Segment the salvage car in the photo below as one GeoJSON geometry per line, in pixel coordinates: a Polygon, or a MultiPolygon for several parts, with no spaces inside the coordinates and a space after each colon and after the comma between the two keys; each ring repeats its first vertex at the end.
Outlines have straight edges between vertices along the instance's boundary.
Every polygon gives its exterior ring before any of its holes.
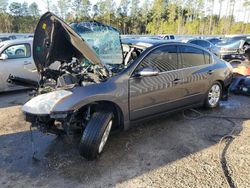
{"type": "Polygon", "coordinates": [[[210,51],[219,57],[220,55],[220,48],[216,46],[209,41],[204,39],[191,39],[184,41],[185,42],[197,45],[202,47],[210,51]]]}
{"type": "Polygon", "coordinates": [[[0,92],[11,91],[15,90],[24,89],[28,87],[18,86],[13,84],[9,82],[6,82],[10,74],[20,77],[24,79],[34,81],[32,82],[37,82],[39,77],[33,59],[32,54],[32,50],[33,40],[31,39],[18,39],[14,40],[10,40],[2,42],[0,42],[0,92]]]}
{"type": "Polygon", "coordinates": [[[233,42],[223,46],[220,51],[221,55],[221,58],[229,62],[233,60],[239,60],[244,61],[246,59],[245,54],[245,50],[249,48],[250,46],[250,37],[247,37],[247,38],[239,40],[235,42],[233,42]]]}
{"type": "Polygon", "coordinates": [[[54,14],[47,11],[40,19],[35,31],[33,47],[34,60],[41,78],[36,96],[26,103],[22,108],[27,122],[31,122],[31,126],[38,128],[42,131],[57,134],[73,134],[77,131],[81,133],[79,148],[80,154],[88,160],[96,159],[102,152],[111,131],[128,129],[133,123],[167,113],[187,108],[203,105],[208,108],[213,108],[217,107],[231,80],[232,67],[226,62],[221,60],[210,52],[195,45],[176,42],[167,42],[159,39],[154,43],[131,43],[121,44],[119,32],[113,28],[97,22],[91,22],[89,27],[85,24],[74,24],[73,29],[54,14]],[[58,70],[49,67],[56,61],[62,62],[58,70]]]}
{"type": "Polygon", "coordinates": [[[217,46],[222,48],[227,45],[229,45],[238,41],[243,40],[249,37],[250,37],[250,35],[226,35],[225,38],[224,37],[220,43],[217,43],[217,46]]]}

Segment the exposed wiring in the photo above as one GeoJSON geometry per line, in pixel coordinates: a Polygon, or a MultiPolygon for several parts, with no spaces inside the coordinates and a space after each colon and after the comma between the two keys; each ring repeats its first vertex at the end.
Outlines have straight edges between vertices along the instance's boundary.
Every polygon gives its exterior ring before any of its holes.
{"type": "Polygon", "coordinates": [[[230,116],[218,115],[214,115],[206,114],[194,109],[183,110],[183,117],[186,119],[190,120],[194,120],[203,118],[207,118],[222,119],[230,123],[233,127],[232,131],[221,138],[219,142],[218,151],[218,157],[221,164],[222,169],[224,174],[224,177],[229,187],[234,188],[236,188],[236,186],[230,174],[226,159],[226,153],[229,147],[233,140],[236,136],[236,132],[237,124],[231,119],[238,120],[249,120],[250,118],[250,117],[240,117],[230,116]],[[226,140],[226,144],[221,153],[221,145],[224,140],[226,140]],[[191,111],[193,114],[193,116],[191,116],[187,115],[186,111],[191,111]]]}

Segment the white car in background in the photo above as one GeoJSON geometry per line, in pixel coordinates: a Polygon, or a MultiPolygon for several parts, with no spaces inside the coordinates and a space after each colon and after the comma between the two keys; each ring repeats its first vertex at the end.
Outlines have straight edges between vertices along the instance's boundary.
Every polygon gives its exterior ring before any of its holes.
{"type": "Polygon", "coordinates": [[[7,80],[10,74],[23,78],[31,80],[36,81],[38,80],[38,76],[32,55],[32,51],[33,39],[29,39],[25,38],[27,39],[21,39],[11,40],[0,42],[0,92],[7,91],[22,89],[24,89],[24,87],[22,86],[18,86],[8,83],[7,80]]]}

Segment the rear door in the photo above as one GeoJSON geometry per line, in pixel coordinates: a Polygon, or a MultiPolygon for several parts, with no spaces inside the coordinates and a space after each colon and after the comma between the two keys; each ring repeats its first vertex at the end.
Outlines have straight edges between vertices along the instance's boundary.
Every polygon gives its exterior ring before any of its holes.
{"type": "Polygon", "coordinates": [[[180,54],[182,70],[184,82],[184,87],[186,88],[185,99],[186,97],[185,105],[189,105],[200,102],[203,100],[204,95],[207,91],[210,85],[210,81],[212,76],[213,76],[213,71],[212,56],[207,52],[206,51],[199,48],[189,46],[181,45],[179,47],[180,54]]]}
{"type": "Polygon", "coordinates": [[[30,43],[25,43],[23,44],[17,44],[6,47],[1,53],[5,54],[9,57],[8,58],[4,60],[0,60],[0,65],[1,81],[1,85],[0,87],[1,91],[13,90],[14,89],[19,89],[20,87],[15,86],[6,82],[6,81],[10,74],[20,77],[37,81],[38,75],[36,69],[31,53],[31,49],[32,47],[30,43]]]}
{"type": "Polygon", "coordinates": [[[151,51],[140,63],[131,77],[129,81],[129,93],[130,115],[130,119],[133,120],[141,118],[147,116],[156,114],[173,109],[180,107],[183,104],[179,102],[183,97],[186,92],[182,85],[183,76],[179,68],[179,59],[177,51],[177,46],[169,45],[165,45],[151,51]],[[141,77],[135,77],[137,71],[143,68],[149,68],[147,67],[155,68],[159,70],[159,74],[157,76],[141,77]]]}

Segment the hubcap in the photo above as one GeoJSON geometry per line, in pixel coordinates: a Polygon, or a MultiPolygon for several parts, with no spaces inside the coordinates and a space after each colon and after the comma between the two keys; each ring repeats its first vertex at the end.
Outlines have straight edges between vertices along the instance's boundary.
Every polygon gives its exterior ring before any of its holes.
{"type": "Polygon", "coordinates": [[[212,86],[208,94],[208,101],[211,106],[215,106],[218,102],[220,98],[221,90],[219,85],[216,84],[212,86]]]}
{"type": "Polygon", "coordinates": [[[101,153],[103,149],[105,144],[106,144],[109,134],[110,133],[113,121],[111,120],[110,120],[107,127],[106,128],[102,137],[101,143],[100,143],[99,147],[98,152],[101,153]]]}

